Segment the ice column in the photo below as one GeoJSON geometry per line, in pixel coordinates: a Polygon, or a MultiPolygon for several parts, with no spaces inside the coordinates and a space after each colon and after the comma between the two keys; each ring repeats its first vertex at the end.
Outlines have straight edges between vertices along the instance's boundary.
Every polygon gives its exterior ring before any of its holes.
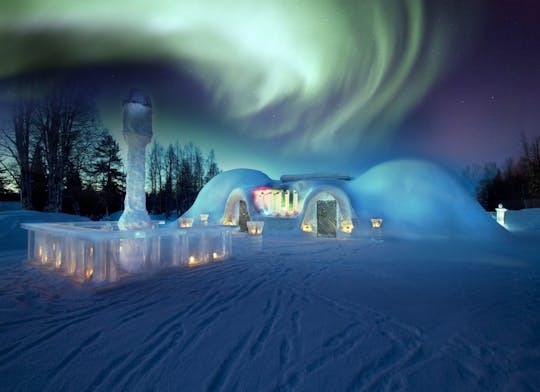
{"type": "Polygon", "coordinates": [[[124,102],[123,109],[123,135],[128,147],[127,160],[127,180],[126,194],[124,204],[124,211],[119,220],[118,225],[121,230],[140,229],[151,227],[151,221],[146,209],[145,180],[145,150],[152,137],[152,107],[150,99],[145,93],[139,90],[132,90],[129,99],[124,102]]]}

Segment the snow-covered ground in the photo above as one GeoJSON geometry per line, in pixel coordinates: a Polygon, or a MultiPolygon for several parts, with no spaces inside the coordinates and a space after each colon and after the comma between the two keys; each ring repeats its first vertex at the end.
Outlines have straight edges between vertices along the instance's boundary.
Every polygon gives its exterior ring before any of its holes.
{"type": "Polygon", "coordinates": [[[188,269],[170,270],[105,289],[82,288],[23,261],[25,257],[25,233],[16,227],[22,221],[76,220],[72,216],[10,211],[0,212],[0,390],[180,390],[184,391],[355,390],[536,390],[540,383],[540,210],[508,212],[507,223],[520,231],[490,239],[407,240],[382,236],[382,241],[367,237],[349,240],[315,239],[301,236],[287,237],[267,232],[261,242],[241,234],[233,236],[234,259],[188,269]]]}

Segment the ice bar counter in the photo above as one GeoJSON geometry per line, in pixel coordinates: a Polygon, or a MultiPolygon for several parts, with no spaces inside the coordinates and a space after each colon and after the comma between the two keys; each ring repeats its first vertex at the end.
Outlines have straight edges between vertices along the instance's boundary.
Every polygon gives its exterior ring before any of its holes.
{"type": "Polygon", "coordinates": [[[155,271],[159,269],[171,267],[192,266],[226,259],[232,256],[232,242],[231,233],[238,229],[230,226],[209,226],[184,228],[167,226],[162,222],[153,221],[151,229],[137,230],[119,230],[117,222],[27,223],[21,224],[22,228],[28,230],[28,260],[50,267],[81,282],[90,282],[94,284],[111,283],[135,273],[155,271]]]}

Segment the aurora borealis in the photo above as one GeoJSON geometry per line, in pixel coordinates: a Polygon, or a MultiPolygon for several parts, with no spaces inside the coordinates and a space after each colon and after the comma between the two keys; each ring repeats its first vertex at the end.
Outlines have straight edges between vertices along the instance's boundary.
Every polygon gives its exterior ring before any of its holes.
{"type": "MultiPolygon", "coordinates": [[[[50,72],[78,79],[81,85],[97,87],[104,123],[115,133],[119,123],[117,103],[132,84],[150,91],[156,104],[156,134],[163,142],[192,140],[206,148],[214,147],[223,168],[242,166],[263,168],[273,164],[277,171],[306,171],[308,161],[312,170],[358,167],[381,156],[415,153],[438,156],[428,143],[444,127],[451,140],[454,132],[446,123],[437,130],[428,130],[434,112],[425,109],[434,103],[430,95],[441,96],[438,86],[453,78],[460,80],[464,62],[475,59],[475,46],[500,15],[498,10],[489,17],[490,2],[455,2],[414,0],[350,1],[187,1],[76,2],[53,0],[45,2],[35,0],[2,5],[0,39],[0,77],[5,82],[29,73],[50,72]]],[[[452,144],[459,150],[459,140],[441,145],[439,137],[433,144],[443,149],[452,144]]]]}

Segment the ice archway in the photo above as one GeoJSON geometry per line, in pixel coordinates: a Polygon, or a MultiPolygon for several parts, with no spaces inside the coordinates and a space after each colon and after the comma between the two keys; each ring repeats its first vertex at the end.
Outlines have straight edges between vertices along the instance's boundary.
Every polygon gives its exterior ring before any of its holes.
{"type": "Polygon", "coordinates": [[[315,232],[317,228],[317,201],[335,200],[338,208],[337,215],[337,223],[342,232],[350,232],[352,229],[352,224],[353,214],[350,200],[347,194],[342,190],[333,186],[328,186],[316,189],[306,196],[304,203],[304,213],[301,228],[311,227],[315,232]]]}

